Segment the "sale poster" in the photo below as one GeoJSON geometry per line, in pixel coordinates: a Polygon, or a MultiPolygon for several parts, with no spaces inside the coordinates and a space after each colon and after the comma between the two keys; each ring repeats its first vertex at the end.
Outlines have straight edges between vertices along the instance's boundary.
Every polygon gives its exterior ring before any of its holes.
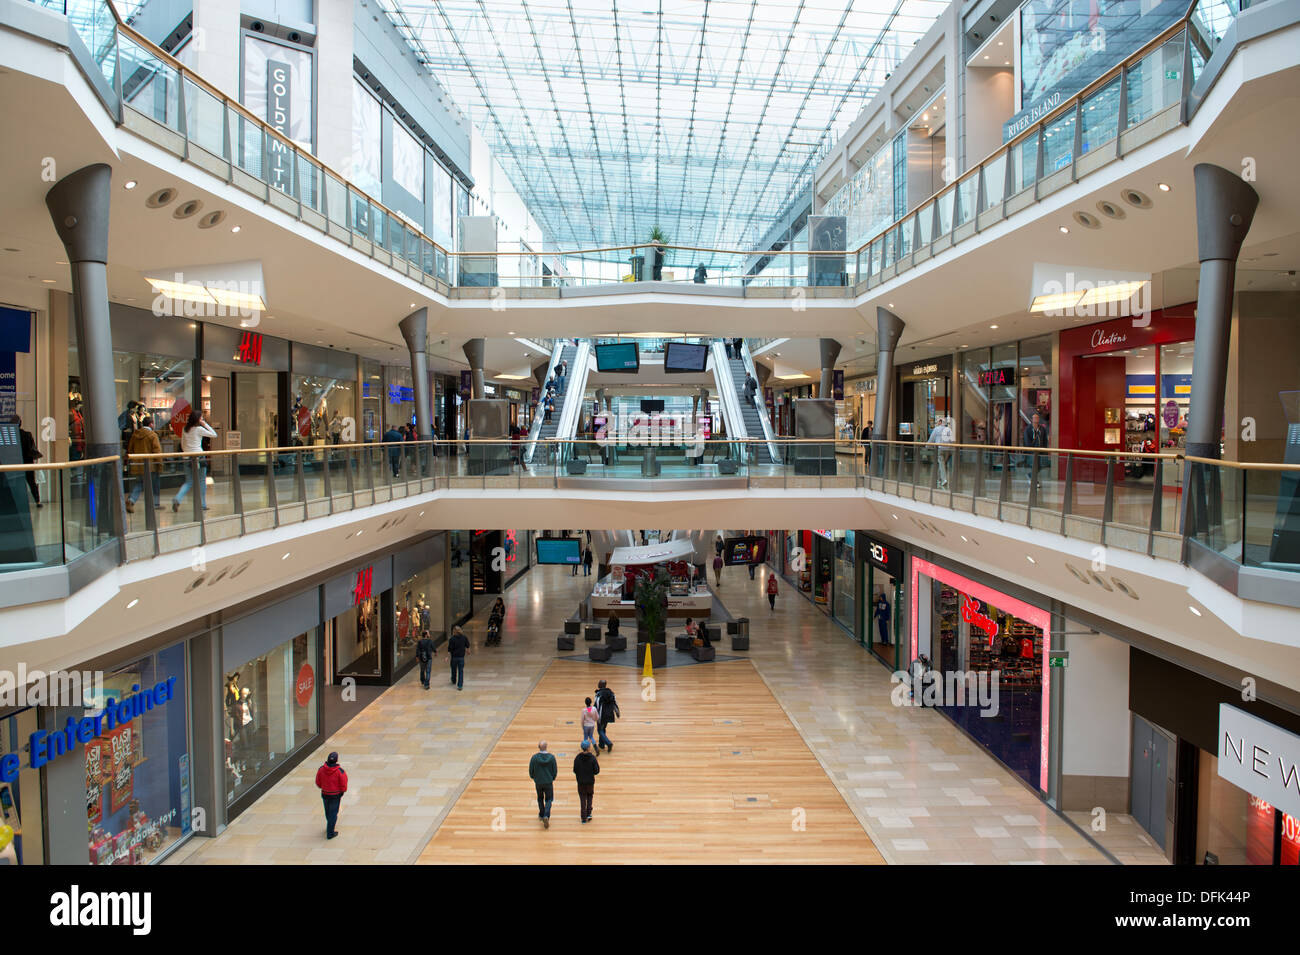
{"type": "Polygon", "coordinates": [[[129,724],[104,733],[102,738],[105,744],[105,752],[103,758],[107,759],[108,783],[110,790],[110,812],[115,813],[128,804],[133,793],[134,749],[134,726],[129,724]]]}

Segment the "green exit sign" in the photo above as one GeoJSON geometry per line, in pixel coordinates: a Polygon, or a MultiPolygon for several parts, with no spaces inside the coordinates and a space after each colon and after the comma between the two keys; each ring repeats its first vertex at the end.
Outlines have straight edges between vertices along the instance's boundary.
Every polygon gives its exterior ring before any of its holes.
{"type": "Polygon", "coordinates": [[[1069,659],[1068,654],[1057,655],[1056,653],[1049,656],[1049,668],[1064,668],[1068,667],[1069,659]]]}
{"type": "Polygon", "coordinates": [[[1165,78],[1169,80],[1175,80],[1179,79],[1180,74],[1178,70],[1165,70],[1165,78]]]}

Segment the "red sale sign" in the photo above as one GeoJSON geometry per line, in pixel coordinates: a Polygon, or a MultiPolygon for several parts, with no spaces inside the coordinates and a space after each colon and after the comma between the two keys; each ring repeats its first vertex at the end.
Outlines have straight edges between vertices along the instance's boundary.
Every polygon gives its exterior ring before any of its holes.
{"type": "Polygon", "coordinates": [[[295,686],[295,694],[298,705],[306,707],[312,699],[314,692],[314,671],[310,664],[304,663],[297,675],[295,686]]]}

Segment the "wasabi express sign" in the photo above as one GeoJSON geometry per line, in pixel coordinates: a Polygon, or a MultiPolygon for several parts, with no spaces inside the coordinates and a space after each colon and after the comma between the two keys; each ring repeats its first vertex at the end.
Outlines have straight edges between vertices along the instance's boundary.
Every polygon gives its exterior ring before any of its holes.
{"type": "MultiPolygon", "coordinates": [[[[61,730],[39,730],[29,735],[28,756],[29,768],[37,769],[118,727],[129,725],[136,718],[153,709],[169,702],[173,698],[175,676],[144,690],[137,684],[132,686],[131,693],[119,701],[109,696],[101,712],[79,719],[70,716],[61,730]]],[[[11,783],[17,780],[21,767],[19,754],[9,753],[0,758],[0,782],[11,783]]]]}

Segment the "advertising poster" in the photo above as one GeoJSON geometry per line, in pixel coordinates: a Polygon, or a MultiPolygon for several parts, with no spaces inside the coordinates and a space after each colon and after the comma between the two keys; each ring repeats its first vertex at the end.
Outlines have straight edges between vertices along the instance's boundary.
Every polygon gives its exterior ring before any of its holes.
{"type": "Polygon", "coordinates": [[[133,723],[105,732],[102,737],[104,752],[102,758],[107,758],[108,779],[107,784],[110,788],[110,813],[115,813],[127,805],[133,795],[134,749],[135,736],[133,723]]]}
{"type": "Polygon", "coordinates": [[[1178,20],[1187,5],[1169,0],[1028,0],[1020,7],[1020,74],[1021,108],[1003,127],[1004,142],[1010,140],[1178,20]]]}

